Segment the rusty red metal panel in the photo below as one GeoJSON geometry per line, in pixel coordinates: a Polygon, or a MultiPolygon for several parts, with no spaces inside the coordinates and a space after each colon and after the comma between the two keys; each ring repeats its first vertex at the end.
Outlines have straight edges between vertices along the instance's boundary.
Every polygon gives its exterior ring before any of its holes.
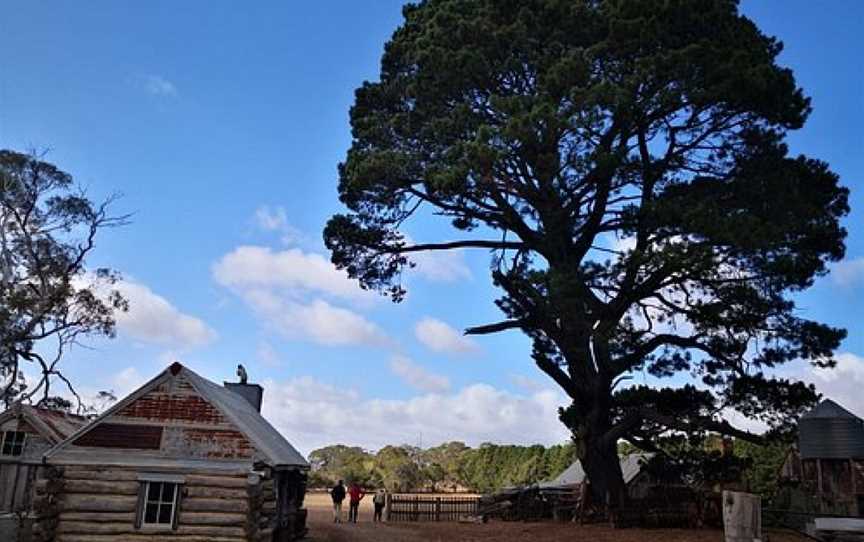
{"type": "Polygon", "coordinates": [[[160,449],[163,428],[159,426],[128,425],[123,424],[101,423],[77,439],[73,444],[80,446],[131,449],[160,449]]]}
{"type": "Polygon", "coordinates": [[[255,449],[251,442],[239,431],[229,430],[213,430],[184,428],[184,437],[187,443],[200,451],[207,458],[240,458],[253,457],[255,449]]]}
{"type": "Polygon", "coordinates": [[[177,421],[213,424],[223,424],[225,420],[221,413],[208,402],[197,395],[185,394],[149,393],[130,404],[117,413],[120,416],[125,417],[164,421],[177,421]]]}

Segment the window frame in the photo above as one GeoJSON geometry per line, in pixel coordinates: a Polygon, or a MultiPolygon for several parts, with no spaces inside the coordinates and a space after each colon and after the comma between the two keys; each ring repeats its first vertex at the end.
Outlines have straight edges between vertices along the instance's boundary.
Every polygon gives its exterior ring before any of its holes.
{"type": "Polygon", "coordinates": [[[180,507],[185,479],[181,476],[176,476],[157,474],[150,475],[139,475],[139,488],[138,505],[136,513],[136,528],[141,530],[154,531],[160,531],[177,530],[179,522],[180,507]],[[173,494],[171,500],[163,500],[161,495],[164,490],[164,484],[174,485],[173,494]],[[147,522],[147,511],[148,505],[157,505],[156,514],[156,522],[147,522]],[[170,522],[160,522],[159,518],[166,507],[170,507],[170,522]],[[151,499],[150,491],[158,484],[160,495],[155,499],[151,499]]]}
{"type": "Polygon", "coordinates": [[[0,457],[18,457],[23,456],[27,440],[27,432],[16,430],[4,430],[0,436],[0,457]],[[6,447],[9,442],[9,434],[13,435],[13,438],[9,453],[5,451],[6,447]],[[13,453],[17,444],[18,448],[18,453],[13,453]],[[20,435],[20,442],[18,442],[17,435],[20,435]]]}

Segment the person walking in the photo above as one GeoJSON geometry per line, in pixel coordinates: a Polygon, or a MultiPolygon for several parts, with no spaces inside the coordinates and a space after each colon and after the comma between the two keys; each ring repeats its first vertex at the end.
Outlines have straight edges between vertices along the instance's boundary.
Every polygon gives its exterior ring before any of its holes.
{"type": "Polygon", "coordinates": [[[386,502],[386,490],[382,488],[383,489],[378,489],[376,493],[373,498],[374,513],[373,516],[373,522],[378,522],[382,521],[382,515],[386,502]]]}
{"type": "Polygon", "coordinates": [[[342,503],[344,500],[346,495],[346,491],[342,480],[339,480],[337,484],[329,491],[333,502],[334,518],[334,523],[342,523],[342,503]]]}
{"type": "Polygon", "coordinates": [[[364,490],[355,482],[352,482],[348,489],[349,501],[349,522],[357,523],[359,507],[360,502],[366,494],[364,490]]]}

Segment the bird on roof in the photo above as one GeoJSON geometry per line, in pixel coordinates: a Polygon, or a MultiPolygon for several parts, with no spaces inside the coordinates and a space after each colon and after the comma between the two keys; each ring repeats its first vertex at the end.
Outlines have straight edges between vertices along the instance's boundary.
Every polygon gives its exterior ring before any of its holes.
{"type": "Polygon", "coordinates": [[[237,371],[236,373],[240,380],[241,385],[242,384],[246,384],[248,376],[246,371],[242,364],[238,364],[237,371]]]}

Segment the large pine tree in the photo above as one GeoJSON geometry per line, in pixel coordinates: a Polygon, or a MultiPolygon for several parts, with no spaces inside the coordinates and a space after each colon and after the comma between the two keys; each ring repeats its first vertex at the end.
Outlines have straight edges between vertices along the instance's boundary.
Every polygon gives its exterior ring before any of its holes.
{"type": "Polygon", "coordinates": [[[847,213],[847,191],[823,161],[788,154],[784,135],[803,126],[811,105],[789,71],[776,63],[782,45],[741,14],[734,0],[430,0],[404,8],[404,20],[385,47],[379,81],[363,83],[350,114],[354,142],[340,167],[339,195],[350,212],[332,217],[324,233],[334,263],[367,286],[401,300],[400,274],[412,252],[472,248],[493,251],[492,280],[504,293],[497,302],[507,319],[467,330],[475,335],[519,328],[533,339],[533,360],[573,401],[561,417],[572,431],[579,456],[598,496],[619,497],[624,489],[615,446],[621,438],[645,447],[661,431],[712,431],[750,437],[722,420],[722,409],[732,407],[776,426],[786,422],[816,398],[811,386],[770,377],[771,368],[798,358],[826,367],[845,332],[798,316],[792,297],[843,256],[845,233],[838,220],[847,213]],[[424,212],[450,221],[455,239],[410,243],[398,229],[424,212]],[[666,389],[620,387],[621,381],[636,370],[675,380],[666,389]]]}

